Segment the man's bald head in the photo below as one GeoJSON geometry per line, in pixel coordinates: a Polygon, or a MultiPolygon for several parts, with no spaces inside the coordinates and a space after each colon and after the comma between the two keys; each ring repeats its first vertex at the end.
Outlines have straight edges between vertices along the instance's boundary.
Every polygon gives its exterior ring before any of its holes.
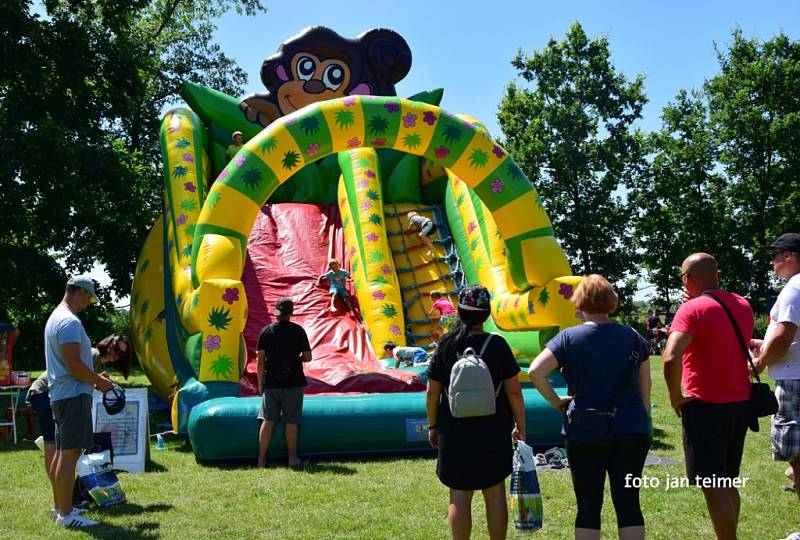
{"type": "Polygon", "coordinates": [[[717,288],[719,284],[719,274],[718,263],[714,257],[706,253],[696,253],[687,257],[683,262],[681,267],[682,275],[685,275],[693,281],[699,287],[703,290],[717,288]]]}

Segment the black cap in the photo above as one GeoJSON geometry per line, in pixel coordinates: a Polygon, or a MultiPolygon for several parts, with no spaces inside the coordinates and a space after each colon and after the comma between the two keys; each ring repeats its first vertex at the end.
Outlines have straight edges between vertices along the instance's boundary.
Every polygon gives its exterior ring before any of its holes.
{"type": "Polygon", "coordinates": [[[108,415],[116,415],[124,409],[126,404],[126,397],[124,389],[115,383],[112,388],[103,394],[103,404],[108,415]]]}
{"type": "Polygon", "coordinates": [[[795,253],[800,254],[800,234],[796,233],[785,233],[778,238],[770,247],[773,251],[789,251],[795,253]]]}
{"type": "Polygon", "coordinates": [[[274,314],[278,316],[285,316],[293,314],[293,303],[292,299],[288,298],[282,298],[277,301],[275,307],[274,314]]]}

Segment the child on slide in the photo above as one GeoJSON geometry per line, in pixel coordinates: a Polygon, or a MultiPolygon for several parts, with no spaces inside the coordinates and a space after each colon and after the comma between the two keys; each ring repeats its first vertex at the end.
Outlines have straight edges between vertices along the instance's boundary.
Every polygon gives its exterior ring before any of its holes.
{"type": "Polygon", "coordinates": [[[317,286],[322,286],[322,280],[327,279],[330,284],[329,291],[331,298],[330,312],[336,312],[335,301],[337,295],[343,299],[347,311],[352,311],[352,305],[346,287],[346,281],[352,281],[349,272],[342,270],[339,262],[336,258],[331,258],[328,265],[329,271],[318,277],[317,286]]]}
{"type": "Polygon", "coordinates": [[[418,232],[418,238],[428,247],[428,255],[432,256],[434,252],[434,246],[432,240],[427,236],[434,232],[436,227],[432,220],[422,215],[415,211],[410,211],[408,214],[408,227],[406,232],[418,232]]]}
{"type": "Polygon", "coordinates": [[[432,336],[433,342],[438,342],[444,333],[454,326],[457,321],[457,311],[443,291],[432,291],[430,294],[432,301],[432,307],[429,313],[429,317],[433,325],[432,336]]]}
{"type": "Polygon", "coordinates": [[[418,347],[398,347],[394,342],[387,342],[384,346],[384,350],[385,356],[396,360],[394,367],[397,369],[403,363],[407,366],[424,364],[428,362],[428,353],[425,349],[418,347]]]}

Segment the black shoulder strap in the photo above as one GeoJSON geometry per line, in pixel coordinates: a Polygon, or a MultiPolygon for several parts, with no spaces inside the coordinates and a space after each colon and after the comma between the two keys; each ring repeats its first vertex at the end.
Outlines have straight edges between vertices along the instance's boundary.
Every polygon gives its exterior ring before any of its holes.
{"type": "Polygon", "coordinates": [[[753,364],[752,359],[740,328],[729,309],[721,299],[707,291],[702,295],[713,299],[722,307],[729,319],[733,327],[739,343],[747,361],[748,362],[757,381],[760,382],[760,379],[753,364]]]}
{"type": "MultiPolygon", "coordinates": [[[[630,327],[632,339],[632,347],[629,359],[631,366],[631,377],[630,381],[634,382],[637,368],[640,364],[640,357],[638,344],[637,340],[638,334],[633,328],[630,327]]],[[[615,395],[614,402],[614,407],[617,408],[622,404],[622,397],[624,393],[624,386],[621,386],[615,395]]]]}

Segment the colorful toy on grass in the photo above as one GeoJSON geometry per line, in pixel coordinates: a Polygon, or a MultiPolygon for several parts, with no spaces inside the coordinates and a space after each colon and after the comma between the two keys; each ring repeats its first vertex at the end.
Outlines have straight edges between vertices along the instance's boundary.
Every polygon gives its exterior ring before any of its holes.
{"type": "MultiPolygon", "coordinates": [[[[250,390],[254,311],[271,293],[262,280],[277,277],[261,270],[263,249],[271,249],[289,274],[307,262],[291,246],[325,238],[328,251],[340,250],[352,275],[362,322],[349,316],[334,324],[356,335],[362,331],[370,345],[338,364],[324,363],[331,343],[322,337],[315,345],[311,378],[326,379],[325,368],[341,374],[340,365],[349,366],[343,376],[325,387],[341,392],[341,380],[365,380],[359,391],[372,391],[380,377],[399,377],[395,392],[421,388],[401,374],[380,371],[374,354],[385,342],[426,347],[431,341],[430,291],[453,292],[468,282],[485,284],[493,293],[493,318],[486,330],[504,331],[518,357],[530,359],[540,350],[542,340],[561,328],[577,323],[569,297],[579,278],[572,276],[536,192],[515,162],[474,118],[449,114],[438,107],[442,91],[423,92],[409,99],[394,97],[394,86],[410,69],[411,53],[401,36],[387,30],[373,30],[349,41],[329,29],[312,28],[287,41],[262,67],[262,79],[270,92],[239,101],[213,90],[185,83],[181,94],[193,110],[177,109],[166,114],[161,130],[166,190],[165,210],[145,244],[137,268],[131,311],[137,350],[146,371],[161,395],[173,394],[173,423],[177,431],[188,432],[199,458],[247,457],[256,441],[253,398],[233,398],[250,390]],[[432,256],[422,257],[417,239],[409,243],[404,232],[411,211],[427,217],[436,225],[432,256]],[[328,217],[313,223],[291,222],[291,216],[310,210],[282,203],[311,203],[328,217]],[[245,143],[229,163],[223,157],[232,132],[241,130],[245,143]],[[256,232],[277,240],[257,242],[256,232]],[[246,287],[250,275],[262,276],[246,287]]],[[[326,430],[303,429],[300,442],[306,452],[375,451],[425,448],[425,440],[409,435],[409,422],[424,418],[424,400],[418,392],[364,398],[321,396],[306,400],[304,425],[334,421],[347,443],[326,439],[326,430]],[[387,439],[346,438],[347,429],[360,430],[366,424],[397,430],[387,439]],[[381,403],[395,403],[391,414],[381,403]]],[[[308,311],[296,311],[310,325],[326,324],[313,289],[314,277],[296,277],[280,295],[306,299],[308,311]]],[[[539,429],[543,442],[555,442],[559,419],[543,411],[528,431],[539,429]]],[[[530,411],[548,409],[540,397],[529,396],[530,411]]]]}

